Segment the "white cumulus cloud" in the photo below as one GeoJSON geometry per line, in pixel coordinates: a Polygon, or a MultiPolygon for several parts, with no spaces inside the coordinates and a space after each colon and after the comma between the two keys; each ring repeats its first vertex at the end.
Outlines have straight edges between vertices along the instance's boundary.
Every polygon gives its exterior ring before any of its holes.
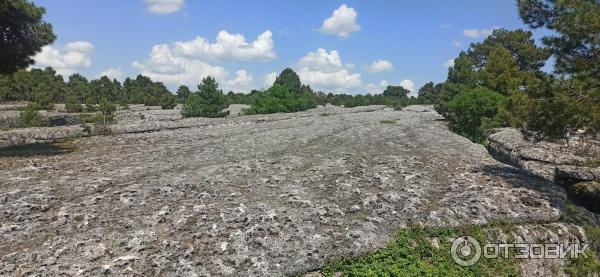
{"type": "Polygon", "coordinates": [[[243,60],[267,60],[277,58],[274,49],[274,44],[271,31],[267,30],[261,34],[253,42],[247,42],[244,36],[240,34],[231,34],[223,30],[218,33],[215,43],[211,43],[206,39],[202,37],[196,37],[194,40],[181,42],[181,41],[174,42],[171,46],[176,55],[197,59],[214,61],[222,59],[243,60]]]}
{"type": "Polygon", "coordinates": [[[143,74],[148,76],[155,80],[171,85],[179,85],[183,84],[194,86],[207,76],[211,76],[228,88],[238,90],[245,90],[249,88],[249,84],[254,82],[253,76],[245,70],[238,71],[233,79],[227,80],[229,72],[218,63],[226,60],[241,61],[262,61],[276,58],[271,32],[267,30],[261,34],[252,42],[247,42],[244,36],[240,34],[231,34],[226,31],[220,31],[214,43],[209,42],[206,38],[198,37],[190,41],[177,41],[170,44],[154,45],[148,59],[144,61],[134,61],[132,65],[143,74]]]}
{"type": "Polygon", "coordinates": [[[367,66],[367,70],[372,73],[378,73],[382,72],[389,71],[393,70],[393,66],[392,63],[386,60],[378,60],[374,62],[371,65],[367,66]]]}
{"type": "Polygon", "coordinates": [[[124,79],[124,76],[122,72],[121,67],[117,67],[119,68],[110,68],[105,71],[101,72],[97,77],[98,78],[105,76],[112,80],[115,79],[119,80],[119,81],[124,79]]]}
{"type": "Polygon", "coordinates": [[[264,88],[269,88],[272,86],[276,79],[278,75],[276,72],[272,72],[267,74],[263,77],[263,82],[264,88]]]}
{"type": "Polygon", "coordinates": [[[449,68],[454,66],[454,59],[450,59],[443,64],[443,65],[445,68],[449,68]]]}
{"type": "Polygon", "coordinates": [[[158,14],[165,14],[174,13],[180,10],[183,6],[185,2],[184,0],[144,0],[146,4],[148,9],[151,13],[158,14]]]}
{"type": "Polygon", "coordinates": [[[167,45],[154,45],[147,61],[142,62],[134,61],[132,66],[141,72],[140,73],[149,77],[156,81],[161,81],[167,84],[175,85],[179,85],[183,84],[193,86],[200,83],[202,79],[208,76],[212,76],[218,80],[223,80],[227,77],[228,73],[223,67],[210,64],[204,61],[195,59],[191,59],[173,54],[171,48],[167,45]]]}
{"type": "Polygon", "coordinates": [[[475,29],[467,29],[463,30],[463,34],[467,37],[473,38],[486,37],[492,34],[493,30],[493,28],[491,29],[479,29],[473,28],[475,29]]]}
{"type": "Polygon", "coordinates": [[[333,50],[328,53],[325,49],[320,48],[313,52],[310,52],[304,57],[300,59],[299,64],[302,68],[303,67],[316,70],[334,70],[342,67],[342,63],[338,51],[333,50]]]}
{"type": "Polygon", "coordinates": [[[401,86],[410,91],[411,91],[411,94],[415,92],[415,85],[413,81],[408,79],[400,82],[400,86],[401,86]]]}
{"type": "Polygon", "coordinates": [[[351,33],[359,31],[361,27],[357,22],[357,17],[358,15],[355,9],[347,6],[346,4],[342,4],[338,9],[334,10],[332,16],[324,20],[320,31],[327,34],[331,34],[343,38],[350,37],[351,33]]]}
{"type": "Polygon", "coordinates": [[[307,84],[316,89],[332,89],[336,90],[343,89],[354,88],[358,87],[362,84],[361,75],[350,71],[354,67],[350,64],[344,64],[339,55],[338,51],[334,50],[328,52],[327,50],[321,48],[309,53],[298,62],[298,74],[303,84],[307,84]]]}
{"type": "Polygon", "coordinates": [[[84,41],[78,41],[65,44],[62,48],[50,45],[42,47],[41,51],[33,57],[35,63],[32,67],[43,68],[50,66],[54,68],[57,72],[65,77],[72,74],[81,69],[89,68],[92,62],[91,55],[93,53],[94,47],[90,42],[84,41]]]}
{"type": "Polygon", "coordinates": [[[381,80],[378,84],[368,84],[365,89],[367,93],[372,94],[381,94],[389,84],[389,82],[385,80],[381,80]]]}
{"type": "Polygon", "coordinates": [[[255,84],[254,81],[254,77],[249,73],[245,70],[238,70],[236,73],[236,77],[233,79],[225,81],[224,84],[223,89],[226,91],[242,92],[246,93],[253,89],[255,84]]]}
{"type": "Polygon", "coordinates": [[[453,42],[452,40],[451,46],[455,48],[459,48],[462,47],[462,43],[456,40],[454,40],[453,42]]]}

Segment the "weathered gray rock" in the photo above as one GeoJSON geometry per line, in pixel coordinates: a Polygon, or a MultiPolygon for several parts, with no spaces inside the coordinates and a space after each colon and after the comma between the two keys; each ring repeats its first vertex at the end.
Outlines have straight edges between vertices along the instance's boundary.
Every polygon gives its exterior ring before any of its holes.
{"type": "Polygon", "coordinates": [[[518,130],[511,128],[503,128],[489,136],[488,151],[497,159],[522,169],[530,173],[541,177],[553,182],[568,186],[578,182],[591,181],[600,181],[600,167],[588,167],[584,166],[592,158],[577,156],[563,146],[557,144],[544,142],[534,143],[526,140],[518,130]]]}
{"type": "Polygon", "coordinates": [[[72,125],[71,126],[43,127],[15,129],[0,132],[0,147],[4,147],[21,145],[43,143],[49,143],[58,141],[64,139],[80,137],[86,135],[84,128],[79,125],[72,125]]]}
{"type": "MultiPolygon", "coordinates": [[[[488,238],[492,243],[524,243],[529,245],[538,244],[558,244],[566,246],[577,244],[580,249],[584,247],[584,244],[590,244],[583,229],[577,225],[561,223],[552,223],[550,224],[525,224],[516,226],[516,230],[507,231],[500,228],[490,228],[486,230],[488,238]]],[[[562,259],[543,257],[528,259],[515,259],[521,271],[521,276],[567,276],[562,270],[565,266],[566,259],[562,259]]]]}
{"type": "Polygon", "coordinates": [[[364,112],[384,109],[386,106],[379,106],[359,107],[347,109],[331,106],[318,108],[302,112],[291,114],[279,114],[248,116],[230,119],[224,118],[191,118],[181,119],[181,115],[178,108],[171,110],[157,110],[143,105],[137,108],[141,111],[134,112],[126,110],[118,111],[117,118],[117,123],[108,126],[107,131],[96,131],[94,126],[90,125],[91,132],[87,132],[82,126],[43,127],[15,129],[4,131],[0,131],[0,147],[4,147],[38,143],[51,143],[61,140],[74,138],[96,134],[102,134],[106,133],[115,134],[149,132],[217,125],[223,124],[227,125],[254,124],[262,122],[282,120],[299,117],[310,117],[320,115],[324,113],[330,114],[364,112]],[[151,109],[148,110],[141,110],[143,106],[151,109]]]}
{"type": "Polygon", "coordinates": [[[179,120],[183,118],[179,109],[165,109],[133,110],[125,109],[127,110],[118,110],[115,115],[115,119],[119,124],[123,123],[127,123],[141,121],[172,121],[179,120]]]}
{"type": "Polygon", "coordinates": [[[160,110],[163,108],[160,106],[148,106],[141,104],[130,104],[132,105],[128,105],[127,109],[131,111],[139,111],[156,110],[160,110]]]}
{"type": "Polygon", "coordinates": [[[251,105],[237,104],[232,104],[225,110],[229,112],[228,115],[228,117],[237,117],[243,115],[244,111],[251,107],[249,106],[251,105]]]}
{"type": "Polygon", "coordinates": [[[79,138],[71,142],[79,150],[67,154],[45,157],[0,157],[0,275],[101,275],[190,275],[277,276],[313,270],[323,265],[326,259],[362,254],[386,245],[399,229],[415,224],[430,226],[454,226],[462,224],[483,224],[499,220],[528,224],[553,222],[559,219],[566,196],[562,188],[494,160],[483,147],[449,131],[433,108],[426,106],[412,106],[400,111],[379,107],[342,108],[325,107],[300,113],[248,116],[225,119],[190,119],[112,126],[115,135],[79,138]],[[381,124],[383,120],[395,120],[397,124],[381,124]]]}
{"type": "Polygon", "coordinates": [[[0,105],[0,111],[14,111],[23,109],[30,103],[22,101],[17,101],[19,102],[4,102],[1,104],[0,105]]]}
{"type": "MultiPolygon", "coordinates": [[[[73,125],[82,123],[81,115],[92,115],[94,114],[82,113],[71,113],[57,112],[39,111],[41,117],[43,122],[48,126],[60,126],[73,125]]],[[[17,124],[20,111],[0,111],[0,128],[8,128],[15,127],[17,124]]]]}

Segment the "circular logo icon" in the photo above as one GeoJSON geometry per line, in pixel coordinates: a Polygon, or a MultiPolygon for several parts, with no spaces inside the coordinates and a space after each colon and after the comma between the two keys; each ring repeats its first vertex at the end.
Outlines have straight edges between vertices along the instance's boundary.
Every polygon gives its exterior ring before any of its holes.
{"type": "Polygon", "coordinates": [[[451,253],[454,261],[458,264],[462,266],[470,266],[476,263],[480,259],[481,255],[481,249],[480,245],[477,240],[472,237],[468,236],[463,236],[465,237],[460,237],[454,240],[451,249],[451,253]]]}

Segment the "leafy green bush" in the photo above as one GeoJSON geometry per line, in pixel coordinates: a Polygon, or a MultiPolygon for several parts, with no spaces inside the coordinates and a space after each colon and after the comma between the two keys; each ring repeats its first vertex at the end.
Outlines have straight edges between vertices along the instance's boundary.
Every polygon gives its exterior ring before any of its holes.
{"type": "Polygon", "coordinates": [[[571,96],[577,94],[579,90],[573,86],[576,82],[571,80],[569,81],[555,81],[548,79],[541,85],[527,89],[527,93],[513,94],[511,101],[512,105],[511,110],[517,126],[521,129],[524,135],[535,140],[540,140],[555,141],[563,139],[568,143],[568,134],[580,129],[585,130],[584,137],[596,135],[598,128],[594,126],[600,124],[600,105],[589,105],[584,101],[580,101],[571,96]]]}
{"type": "Polygon", "coordinates": [[[77,97],[73,95],[69,95],[66,99],[65,106],[66,111],[69,113],[77,113],[82,112],[83,109],[81,104],[77,98],[77,97]]]}
{"type": "Polygon", "coordinates": [[[182,108],[182,115],[187,118],[188,117],[207,117],[212,118],[223,117],[227,115],[227,112],[222,111],[228,106],[224,105],[207,103],[207,100],[196,94],[191,94],[187,99],[182,108]]]}
{"type": "Polygon", "coordinates": [[[35,104],[30,104],[24,110],[20,112],[18,117],[17,120],[17,127],[21,128],[34,127],[38,127],[43,126],[45,125],[40,114],[37,110],[35,104]]]}
{"type": "Polygon", "coordinates": [[[144,99],[144,105],[147,106],[158,106],[159,104],[159,100],[154,96],[145,96],[144,99]]]}
{"type": "Polygon", "coordinates": [[[31,107],[37,110],[44,110],[49,111],[53,109],[54,105],[51,103],[49,94],[44,92],[39,92],[35,94],[35,101],[33,106],[31,107]]]}
{"type": "Polygon", "coordinates": [[[96,104],[97,104],[95,100],[90,96],[85,99],[86,112],[93,112],[97,111],[96,104]]]}
{"type": "Polygon", "coordinates": [[[228,107],[228,98],[218,89],[218,85],[214,78],[208,77],[203,79],[203,83],[198,87],[200,91],[189,96],[186,100],[182,108],[182,115],[185,117],[208,117],[213,118],[226,116],[229,112],[222,111],[228,107]]]}
{"type": "Polygon", "coordinates": [[[160,105],[162,109],[172,109],[175,107],[176,103],[176,98],[174,95],[168,94],[164,94],[160,97],[159,101],[159,105],[160,105]]]}
{"type": "Polygon", "coordinates": [[[313,108],[317,106],[317,102],[312,93],[304,92],[306,93],[296,93],[279,84],[274,84],[271,88],[256,98],[249,109],[246,112],[246,114],[260,114],[283,113],[295,112],[302,111],[313,108]]]}
{"type": "Polygon", "coordinates": [[[101,112],[102,124],[102,125],[106,125],[108,123],[112,122],[112,121],[114,117],[114,113],[116,110],[116,105],[111,102],[106,98],[103,97],[100,101],[99,106],[99,111],[101,112]]]}
{"type": "Polygon", "coordinates": [[[447,103],[448,114],[447,116],[449,120],[451,129],[477,143],[482,143],[486,141],[488,133],[492,128],[497,127],[496,117],[505,97],[498,93],[489,89],[482,87],[477,88],[464,92],[460,93],[454,97],[451,101],[447,103]]]}

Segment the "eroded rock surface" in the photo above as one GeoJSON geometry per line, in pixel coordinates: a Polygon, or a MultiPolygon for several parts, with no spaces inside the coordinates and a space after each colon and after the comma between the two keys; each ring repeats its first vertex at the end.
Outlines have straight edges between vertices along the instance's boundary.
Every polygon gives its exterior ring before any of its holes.
{"type": "Polygon", "coordinates": [[[490,153],[498,159],[513,165],[533,174],[554,182],[565,185],[571,185],[578,182],[595,181],[600,181],[600,167],[591,167],[586,165],[594,161],[592,157],[584,157],[574,154],[572,150],[558,144],[545,142],[534,143],[525,139],[519,131],[513,128],[501,128],[496,132],[489,136],[489,147],[490,153]]]}
{"type": "MultiPolygon", "coordinates": [[[[532,223],[557,221],[565,198],[564,190],[543,179],[531,176],[491,158],[485,148],[449,131],[430,106],[412,106],[400,111],[375,107],[340,109],[323,116],[319,110],[295,114],[243,117],[227,119],[186,121],[186,128],[75,139],[77,151],[59,156],[27,158],[0,158],[0,275],[50,274],[93,275],[105,274],[274,276],[307,271],[320,267],[328,259],[363,253],[384,246],[400,228],[415,224],[430,226],[452,226],[471,223],[482,224],[497,220],[532,223]]],[[[163,122],[159,124],[184,124],[176,122],[163,122]]]]}

